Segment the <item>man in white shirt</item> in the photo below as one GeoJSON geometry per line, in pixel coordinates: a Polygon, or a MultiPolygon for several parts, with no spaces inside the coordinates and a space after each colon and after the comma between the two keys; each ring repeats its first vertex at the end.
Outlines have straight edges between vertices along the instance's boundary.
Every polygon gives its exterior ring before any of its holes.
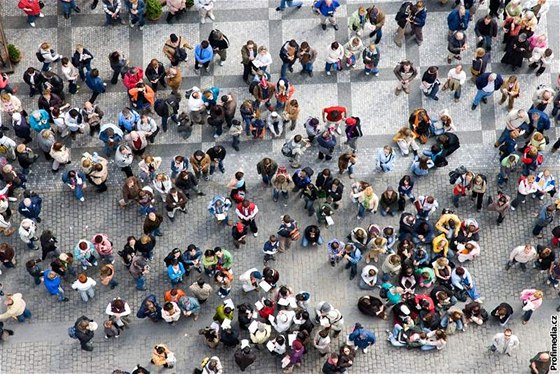
{"type": "Polygon", "coordinates": [[[449,88],[452,91],[454,91],[454,101],[457,102],[459,101],[461,95],[461,91],[462,87],[466,80],[466,74],[461,64],[457,64],[454,68],[450,69],[447,75],[447,80],[442,89],[444,91],[449,88]]]}
{"type": "Polygon", "coordinates": [[[526,272],[526,264],[536,259],[537,255],[536,249],[530,244],[527,244],[523,246],[518,246],[514,248],[510,254],[509,259],[506,265],[506,270],[508,270],[518,262],[522,271],[526,272]]]}
{"type": "Polygon", "coordinates": [[[503,333],[498,333],[493,337],[492,346],[490,347],[490,351],[509,355],[510,357],[513,350],[518,348],[520,343],[518,337],[512,333],[512,330],[508,328],[509,329],[505,329],[503,333]]]}

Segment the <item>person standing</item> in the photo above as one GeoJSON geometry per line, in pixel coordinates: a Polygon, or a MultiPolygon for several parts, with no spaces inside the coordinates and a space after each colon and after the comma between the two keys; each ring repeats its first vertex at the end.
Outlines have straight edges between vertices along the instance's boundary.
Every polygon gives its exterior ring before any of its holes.
{"type": "Polygon", "coordinates": [[[227,50],[230,44],[229,40],[226,35],[224,35],[219,29],[214,29],[209,33],[208,41],[210,45],[213,50],[214,54],[216,54],[220,57],[219,66],[223,66],[227,58],[227,50]]]}
{"type": "Polygon", "coordinates": [[[46,288],[50,295],[56,295],[59,302],[66,302],[70,300],[65,297],[65,293],[61,286],[61,277],[54,271],[49,269],[49,270],[44,271],[43,276],[45,288],[46,288]]]}
{"type": "Polygon", "coordinates": [[[87,303],[91,299],[95,296],[95,292],[94,288],[97,282],[83,273],[79,275],[77,280],[72,284],[72,288],[77,291],[78,291],[83,301],[87,303]]]}
{"type": "Polygon", "coordinates": [[[206,22],[206,18],[210,18],[211,21],[215,21],[215,17],[213,13],[214,5],[214,0],[195,0],[195,7],[199,10],[200,18],[200,23],[204,24],[206,22]]]}
{"type": "Polygon", "coordinates": [[[123,26],[127,22],[123,20],[120,13],[121,9],[121,0],[102,0],[103,4],[103,12],[104,10],[106,20],[104,25],[106,26],[113,25],[115,21],[119,21],[123,26]]]}
{"type": "Polygon", "coordinates": [[[338,26],[336,22],[335,13],[337,9],[340,5],[337,0],[319,0],[314,3],[313,7],[315,12],[320,15],[321,21],[321,26],[324,31],[327,27],[326,23],[328,20],[335,30],[338,30],[338,26]]]}
{"type": "Polygon", "coordinates": [[[309,46],[309,42],[305,41],[300,44],[298,55],[298,58],[302,66],[302,69],[300,73],[302,75],[306,73],[311,77],[313,77],[313,63],[315,62],[317,55],[317,51],[309,46]]]}
{"type": "Polygon", "coordinates": [[[357,348],[361,349],[363,353],[367,353],[369,347],[375,345],[376,339],[374,332],[366,329],[359,323],[356,323],[352,332],[348,337],[348,340],[352,342],[357,348]]]}
{"type": "Polygon", "coordinates": [[[27,307],[26,302],[24,301],[21,293],[17,293],[13,294],[6,294],[6,297],[4,301],[4,305],[6,306],[6,311],[0,315],[0,320],[4,321],[10,318],[16,319],[20,322],[24,322],[26,319],[30,319],[32,315],[31,311],[27,307]]]}
{"type": "Polygon", "coordinates": [[[418,69],[413,66],[412,62],[407,60],[403,60],[397,64],[393,71],[398,81],[398,84],[395,90],[395,95],[398,96],[403,90],[406,94],[410,94],[410,83],[418,74],[418,69]]]}
{"type": "Polygon", "coordinates": [[[27,21],[29,25],[33,28],[36,26],[35,21],[38,17],[43,18],[44,14],[41,12],[41,8],[39,0],[20,0],[18,4],[18,8],[22,9],[22,10],[27,16],[27,21]]]}
{"type": "Polygon", "coordinates": [[[551,362],[551,355],[547,352],[538,352],[534,357],[530,359],[530,368],[532,374],[548,374],[550,370],[551,362]]]}
{"type": "Polygon", "coordinates": [[[451,35],[457,31],[466,31],[470,20],[470,14],[468,10],[466,10],[464,5],[460,5],[454,9],[448,14],[447,18],[448,30],[449,28],[448,34],[451,35]]]}
{"type": "Polygon", "coordinates": [[[145,4],[144,0],[125,0],[126,5],[129,13],[129,24],[133,29],[137,24],[139,30],[142,31],[144,27],[145,23],[145,17],[144,19],[145,11],[145,4]]]}
{"type": "Polygon", "coordinates": [[[542,305],[543,293],[541,290],[531,289],[526,289],[521,292],[520,298],[524,307],[522,309],[524,312],[522,319],[522,323],[523,325],[527,324],[531,317],[534,312],[542,305]]]}
{"type": "Polygon", "coordinates": [[[237,205],[236,209],[236,213],[241,222],[245,225],[248,225],[253,233],[253,236],[256,237],[258,236],[258,228],[255,221],[255,218],[259,211],[257,205],[249,200],[246,199],[237,205]]]}
{"type": "Polygon", "coordinates": [[[201,65],[204,67],[206,72],[209,72],[209,65],[213,58],[213,50],[208,41],[204,39],[202,42],[196,45],[194,51],[195,63],[194,68],[197,73],[199,70],[201,65]]]}
{"type": "Polygon", "coordinates": [[[106,92],[106,85],[107,85],[99,75],[99,70],[94,68],[86,73],[85,80],[86,84],[92,91],[92,95],[88,101],[93,105],[95,101],[99,94],[106,92]]]}
{"type": "Polygon", "coordinates": [[[518,246],[514,248],[511,252],[509,256],[509,260],[506,265],[505,269],[508,270],[517,263],[519,263],[521,269],[525,272],[527,268],[527,264],[531,263],[533,261],[537,258],[537,253],[535,248],[531,244],[527,244],[523,246],[518,246]]]}
{"type": "Polygon", "coordinates": [[[448,37],[448,50],[447,63],[450,64],[455,59],[460,60],[462,59],[461,55],[464,51],[468,49],[468,45],[466,42],[465,35],[463,31],[456,31],[448,37]]]}
{"type": "Polygon", "coordinates": [[[76,339],[78,339],[80,343],[81,349],[87,351],[93,351],[93,346],[89,343],[93,338],[95,329],[97,328],[97,324],[92,320],[85,316],[81,316],[74,324],[74,328],[76,339]]]}
{"type": "Polygon", "coordinates": [[[477,108],[481,101],[486,104],[487,102],[487,97],[492,95],[494,92],[499,91],[503,83],[503,79],[501,75],[496,73],[482,73],[476,80],[477,92],[472,103],[471,110],[475,110],[477,108]]]}
{"type": "Polygon", "coordinates": [[[427,11],[423,0],[418,0],[412,8],[410,25],[413,32],[415,36],[415,40],[418,46],[422,45],[423,39],[423,28],[425,24],[427,16],[427,11]]]}

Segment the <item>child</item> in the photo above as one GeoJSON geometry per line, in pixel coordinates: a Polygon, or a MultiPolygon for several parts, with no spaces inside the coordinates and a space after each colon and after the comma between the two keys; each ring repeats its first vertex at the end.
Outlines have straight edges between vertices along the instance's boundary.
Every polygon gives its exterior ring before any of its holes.
{"type": "Polygon", "coordinates": [[[120,337],[120,330],[113,321],[109,320],[105,320],[107,321],[104,321],[104,329],[105,339],[116,338],[120,337]]]}
{"type": "Polygon", "coordinates": [[[279,247],[279,241],[278,241],[276,236],[275,235],[271,235],[268,240],[264,245],[263,249],[264,257],[264,266],[268,266],[268,262],[271,261],[275,261],[275,255],[278,251],[279,247]]]}

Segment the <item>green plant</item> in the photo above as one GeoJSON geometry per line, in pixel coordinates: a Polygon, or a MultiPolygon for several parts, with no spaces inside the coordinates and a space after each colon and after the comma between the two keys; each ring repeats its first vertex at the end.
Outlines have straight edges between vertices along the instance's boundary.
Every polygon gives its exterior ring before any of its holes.
{"type": "Polygon", "coordinates": [[[151,20],[156,20],[160,18],[162,13],[162,6],[159,0],[147,0],[146,5],[146,10],[145,14],[146,18],[150,19],[151,20]]]}
{"type": "Polygon", "coordinates": [[[194,0],[186,0],[186,8],[190,8],[194,6],[194,0]]]}
{"type": "Polygon", "coordinates": [[[16,46],[12,44],[8,44],[7,48],[9,60],[13,63],[18,63],[21,59],[21,52],[16,46]]]}

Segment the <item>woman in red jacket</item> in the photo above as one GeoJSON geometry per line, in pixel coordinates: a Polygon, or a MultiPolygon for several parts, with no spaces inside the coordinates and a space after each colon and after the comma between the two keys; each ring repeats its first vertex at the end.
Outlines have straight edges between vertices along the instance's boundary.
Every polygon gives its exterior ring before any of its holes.
{"type": "Polygon", "coordinates": [[[35,22],[36,18],[40,17],[44,17],[41,11],[41,7],[39,4],[39,0],[20,0],[18,4],[18,8],[22,9],[27,16],[27,21],[31,27],[35,27],[35,22]]]}

